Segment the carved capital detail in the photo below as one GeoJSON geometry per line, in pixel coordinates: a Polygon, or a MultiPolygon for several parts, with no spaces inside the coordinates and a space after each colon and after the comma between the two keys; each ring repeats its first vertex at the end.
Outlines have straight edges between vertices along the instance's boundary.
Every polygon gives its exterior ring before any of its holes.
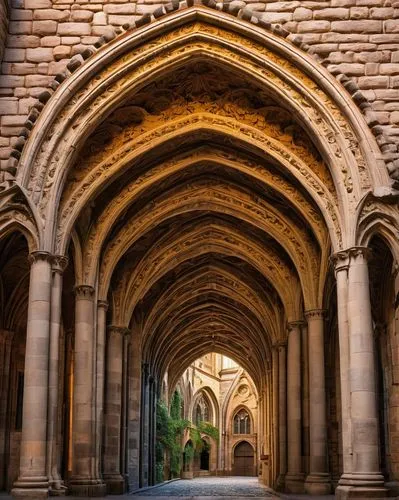
{"type": "Polygon", "coordinates": [[[131,332],[130,331],[128,328],[120,326],[109,325],[107,328],[107,336],[114,335],[118,335],[123,336],[131,332]]]}
{"type": "Polygon", "coordinates": [[[68,264],[68,259],[66,256],[60,255],[53,255],[52,258],[52,270],[54,271],[62,274],[65,270],[68,264]]]}
{"type": "Polygon", "coordinates": [[[76,298],[83,299],[93,299],[95,291],[93,287],[89,285],[79,285],[74,288],[76,298]]]}
{"type": "Polygon", "coordinates": [[[32,265],[40,261],[43,261],[51,263],[52,261],[52,257],[53,257],[49,252],[43,251],[34,251],[36,252],[32,252],[29,256],[29,261],[31,265],[32,265]]]}
{"type": "Polygon", "coordinates": [[[107,311],[109,307],[109,305],[108,301],[104,300],[98,300],[97,302],[97,306],[100,308],[105,309],[103,310],[107,311]]]}
{"type": "Polygon", "coordinates": [[[363,259],[367,261],[371,258],[372,254],[372,250],[367,247],[363,247],[357,246],[359,247],[353,247],[347,250],[349,255],[350,259],[359,257],[363,257],[363,259]]]}
{"type": "Polygon", "coordinates": [[[293,331],[294,330],[299,329],[304,325],[304,321],[300,320],[296,320],[298,321],[293,321],[288,323],[288,328],[289,332],[293,331]]]}
{"type": "Polygon", "coordinates": [[[308,321],[314,319],[323,319],[325,315],[326,311],[323,309],[312,309],[314,310],[305,311],[305,316],[308,321]]]}

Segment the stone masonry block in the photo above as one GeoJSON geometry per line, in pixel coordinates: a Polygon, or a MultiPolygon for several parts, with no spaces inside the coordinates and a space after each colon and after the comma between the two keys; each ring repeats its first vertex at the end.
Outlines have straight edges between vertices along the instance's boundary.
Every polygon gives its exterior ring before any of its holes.
{"type": "Polygon", "coordinates": [[[333,21],[331,24],[331,30],[342,33],[378,33],[382,31],[382,22],[374,20],[350,20],[348,21],[333,21]]]}
{"type": "Polygon", "coordinates": [[[325,8],[327,9],[318,10],[314,11],[314,16],[313,16],[315,20],[328,20],[345,19],[349,19],[349,9],[343,8],[325,8]]]}
{"type": "Polygon", "coordinates": [[[41,47],[37,48],[27,49],[27,53],[26,56],[28,61],[31,62],[48,62],[53,60],[53,48],[41,47]]]}
{"type": "Polygon", "coordinates": [[[71,21],[76,22],[82,22],[89,23],[92,21],[94,13],[92,11],[88,10],[73,10],[71,14],[71,21]]]}
{"type": "Polygon", "coordinates": [[[32,22],[30,21],[11,21],[9,24],[9,33],[12,34],[17,34],[28,35],[32,33],[32,22]]]}
{"type": "Polygon", "coordinates": [[[299,33],[308,32],[312,33],[316,32],[320,33],[322,32],[326,32],[330,30],[330,22],[328,21],[303,21],[298,24],[298,31],[299,33]]]}
{"type": "Polygon", "coordinates": [[[55,47],[61,44],[61,37],[57,36],[46,36],[42,38],[41,39],[41,46],[44,47],[55,47]]]}
{"type": "Polygon", "coordinates": [[[21,62],[25,60],[25,49],[5,49],[4,56],[4,61],[9,62],[21,62]]]}
{"type": "Polygon", "coordinates": [[[33,19],[36,20],[52,20],[62,22],[69,20],[70,15],[69,11],[64,11],[52,9],[42,9],[38,10],[35,10],[33,14],[33,19]]]}
{"type": "Polygon", "coordinates": [[[89,35],[91,31],[90,25],[86,23],[76,23],[68,22],[66,23],[60,23],[58,26],[58,34],[62,36],[69,36],[73,35],[80,36],[89,35]]]}
{"type": "Polygon", "coordinates": [[[32,32],[34,35],[45,36],[52,35],[56,34],[58,25],[56,21],[50,20],[45,20],[41,21],[34,21],[33,23],[33,27],[32,32]]]}
{"type": "Polygon", "coordinates": [[[7,48],[34,48],[40,46],[40,39],[38,36],[28,35],[30,36],[13,35],[9,35],[7,42],[7,48]]]}
{"type": "Polygon", "coordinates": [[[386,76],[363,76],[365,77],[360,77],[358,81],[358,84],[361,89],[376,89],[387,88],[389,83],[389,78],[386,76]]]}
{"type": "Polygon", "coordinates": [[[25,9],[51,9],[52,7],[52,0],[24,0],[24,5],[25,9]]]}
{"type": "Polygon", "coordinates": [[[311,20],[313,15],[313,14],[312,10],[306,8],[300,7],[294,10],[293,19],[295,21],[304,21],[311,20]]]}

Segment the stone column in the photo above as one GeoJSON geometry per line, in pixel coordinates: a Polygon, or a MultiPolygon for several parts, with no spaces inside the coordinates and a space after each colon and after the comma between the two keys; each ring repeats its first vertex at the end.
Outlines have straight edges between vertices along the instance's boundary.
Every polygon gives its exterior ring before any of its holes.
{"type": "Polygon", "coordinates": [[[341,397],[341,415],[342,437],[343,471],[344,475],[352,471],[352,445],[351,422],[351,415],[350,404],[351,406],[350,384],[349,379],[350,375],[349,371],[350,367],[349,344],[348,294],[348,279],[349,257],[348,252],[339,252],[333,256],[333,261],[335,265],[335,270],[337,294],[338,325],[339,341],[339,357],[340,375],[341,397]]]}
{"type": "Polygon", "coordinates": [[[38,251],[30,255],[31,264],[25,361],[22,432],[20,458],[20,471],[18,479],[14,484],[12,495],[16,497],[26,498],[28,496],[38,498],[48,497],[48,480],[46,464],[47,442],[47,419],[49,360],[50,317],[51,303],[51,255],[46,252],[38,251]]]}
{"type": "Polygon", "coordinates": [[[104,390],[105,368],[105,353],[106,331],[106,319],[108,307],[108,302],[104,300],[97,300],[97,347],[96,370],[97,379],[96,390],[96,474],[99,479],[102,474],[103,438],[104,408],[104,390]]]}
{"type": "Polygon", "coordinates": [[[68,263],[68,259],[62,255],[53,256],[52,263],[52,269],[53,273],[51,295],[50,337],[49,356],[49,382],[48,405],[48,425],[47,448],[47,472],[51,489],[62,494],[64,487],[60,475],[58,467],[57,446],[58,405],[59,399],[58,391],[59,387],[59,359],[61,320],[62,296],[62,275],[68,263]]]}
{"type": "Polygon", "coordinates": [[[279,381],[278,400],[279,406],[278,410],[279,420],[279,474],[277,482],[277,487],[279,491],[284,490],[285,484],[285,477],[287,470],[287,378],[286,355],[286,343],[278,343],[278,359],[279,373],[278,377],[279,381]]]}
{"type": "Polygon", "coordinates": [[[133,491],[139,488],[140,480],[140,458],[141,404],[141,377],[142,373],[141,350],[141,339],[140,330],[134,325],[132,329],[131,338],[131,357],[129,365],[129,380],[128,423],[128,459],[129,491],[133,491]]]}
{"type": "Polygon", "coordinates": [[[111,494],[123,494],[124,488],[124,480],[121,474],[120,465],[121,439],[121,420],[122,398],[122,374],[123,352],[123,339],[126,329],[123,327],[113,326],[109,326],[107,330],[107,345],[105,413],[104,417],[105,423],[104,456],[104,479],[107,485],[107,492],[111,494]]]}
{"type": "Polygon", "coordinates": [[[301,438],[301,334],[300,330],[301,322],[293,322],[289,324],[288,350],[287,371],[287,423],[288,431],[287,435],[288,449],[288,468],[285,480],[285,487],[288,492],[297,493],[303,493],[304,489],[304,475],[302,471],[301,438]]]}
{"type": "Polygon", "coordinates": [[[327,436],[326,413],[325,377],[324,346],[324,321],[323,317],[324,311],[320,310],[312,310],[305,313],[308,326],[309,368],[309,439],[310,447],[309,464],[310,470],[305,483],[305,490],[308,494],[317,495],[325,495],[330,493],[331,489],[330,477],[327,466],[327,436]]]}
{"type": "Polygon", "coordinates": [[[301,330],[301,339],[302,361],[302,369],[301,373],[302,379],[302,428],[303,440],[302,438],[303,447],[302,451],[303,457],[303,470],[305,473],[309,473],[309,456],[310,452],[309,447],[309,355],[308,332],[307,324],[303,323],[301,330]]]}
{"type": "Polygon", "coordinates": [[[122,383],[122,407],[121,411],[122,415],[121,430],[121,474],[124,480],[124,490],[128,487],[128,420],[129,410],[128,412],[129,404],[129,369],[131,353],[130,346],[130,330],[126,329],[123,341],[123,360],[122,383]]]}
{"type": "Polygon", "coordinates": [[[278,456],[279,452],[278,448],[279,438],[278,433],[279,427],[279,423],[278,421],[279,417],[278,413],[279,407],[279,378],[278,380],[279,368],[278,361],[279,355],[278,350],[278,346],[273,346],[272,355],[272,378],[273,388],[272,392],[273,412],[273,441],[272,452],[273,456],[269,460],[272,466],[272,484],[274,484],[277,479],[278,473],[278,456]]]}
{"type": "Polygon", "coordinates": [[[4,330],[0,330],[0,490],[4,490],[6,486],[4,480],[6,479],[4,474],[6,463],[6,433],[9,405],[9,387],[12,341],[15,332],[4,330]]]}
{"type": "Polygon", "coordinates": [[[144,487],[148,486],[149,443],[149,368],[148,363],[143,363],[142,366],[141,389],[140,436],[140,487],[144,487]]]}
{"type": "Polygon", "coordinates": [[[105,494],[106,490],[105,484],[96,476],[95,470],[96,445],[94,440],[96,425],[93,401],[95,396],[95,391],[93,387],[93,372],[95,368],[93,352],[94,336],[95,292],[92,286],[82,285],[75,288],[76,295],[74,360],[73,383],[73,408],[72,441],[72,476],[70,482],[70,491],[73,496],[100,496],[105,494]]]}
{"type": "Polygon", "coordinates": [[[380,471],[379,460],[379,448],[378,419],[376,393],[376,368],[369,285],[369,278],[367,261],[368,255],[368,249],[361,247],[356,247],[349,250],[348,287],[349,350],[349,365],[351,400],[351,423],[353,456],[352,461],[352,471],[342,475],[336,492],[337,498],[383,498],[387,495],[387,491],[384,487],[384,478],[380,471]]]}

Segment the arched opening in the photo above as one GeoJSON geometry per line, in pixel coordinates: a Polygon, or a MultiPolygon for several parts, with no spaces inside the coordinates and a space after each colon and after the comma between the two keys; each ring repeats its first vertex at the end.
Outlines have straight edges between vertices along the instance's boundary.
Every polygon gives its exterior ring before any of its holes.
{"type": "Polygon", "coordinates": [[[254,451],[251,445],[246,441],[242,441],[238,443],[234,449],[234,475],[239,476],[256,476],[256,467],[254,463],[254,451]]]}
{"type": "MultiPolygon", "coordinates": [[[[173,413],[180,445],[188,439],[181,417],[188,416],[197,426],[227,422],[220,434],[230,434],[227,465],[217,455],[217,445],[200,434],[203,448],[198,458],[198,469],[216,473],[217,468],[239,475],[256,475],[259,469],[263,482],[293,492],[329,493],[332,479],[348,480],[343,486],[373,488],[379,495],[383,483],[374,462],[379,446],[371,444],[366,473],[354,458],[347,472],[348,445],[339,457],[338,441],[352,441],[344,426],[344,402],[335,392],[353,394],[341,375],[354,371],[350,357],[338,356],[345,325],[350,334],[369,335],[369,325],[362,329],[356,323],[368,292],[368,281],[353,280],[353,268],[358,266],[366,277],[365,250],[357,245],[357,229],[367,216],[367,196],[373,191],[372,203],[378,204],[386,186],[377,144],[369,131],[358,126],[363,118],[348,96],[326,70],[287,41],[237,18],[196,5],[113,41],[70,76],[38,120],[22,153],[18,177],[41,221],[41,243],[46,255],[63,256],[72,248],[63,282],[51,280],[52,297],[40,320],[57,333],[66,331],[62,345],[65,359],[54,357],[67,407],[49,421],[59,430],[50,447],[44,431],[38,447],[42,451],[33,471],[26,451],[22,451],[21,487],[31,488],[23,477],[48,478],[52,489],[64,480],[72,495],[101,496],[106,492],[121,493],[157,483],[157,465],[164,457],[157,446],[157,419],[163,394],[165,415],[173,413]],[[208,386],[197,392],[195,369],[180,380],[185,370],[202,356],[202,370],[219,356],[227,356],[241,367],[221,362],[210,378],[232,382],[222,407],[208,386]],[[337,289],[339,304],[326,300],[334,278],[329,262],[333,253],[336,274],[342,259],[350,271],[337,289]],[[182,391],[193,390],[194,406],[183,396],[172,412],[178,382],[182,391]],[[342,312],[350,294],[354,312],[342,320],[342,312]],[[364,285],[365,294],[353,294],[353,283],[364,285]]],[[[173,476],[187,471],[189,448],[176,447],[173,476]]],[[[377,426],[370,389],[365,406],[372,409],[353,423],[360,428],[369,421],[377,426]]],[[[387,408],[380,417],[384,430],[389,417],[387,408]]],[[[354,444],[354,457],[362,448],[361,439],[354,444]]],[[[43,408],[48,408],[45,390],[41,391],[43,408]]]]}
{"type": "Polygon", "coordinates": [[[27,240],[21,232],[10,230],[7,234],[0,238],[0,399],[0,490],[11,490],[13,483],[17,479],[19,470],[23,407],[23,393],[26,382],[25,371],[26,334],[27,318],[27,308],[29,288],[29,252],[27,240]]]}

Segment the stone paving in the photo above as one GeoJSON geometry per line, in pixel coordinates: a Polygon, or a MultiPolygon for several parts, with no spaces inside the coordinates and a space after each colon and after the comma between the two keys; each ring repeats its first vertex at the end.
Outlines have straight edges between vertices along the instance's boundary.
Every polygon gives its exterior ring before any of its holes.
{"type": "Polygon", "coordinates": [[[264,486],[254,477],[207,477],[205,478],[196,478],[192,480],[181,480],[170,482],[164,485],[135,493],[132,497],[139,497],[148,496],[158,500],[167,499],[174,497],[180,500],[187,499],[194,499],[198,500],[211,497],[216,498],[229,498],[237,500],[249,498],[265,498],[293,500],[311,498],[314,500],[330,500],[335,496],[311,497],[304,495],[286,495],[278,494],[269,488],[264,486]]]}
{"type": "MultiPolygon", "coordinates": [[[[235,500],[244,500],[248,498],[267,498],[277,500],[281,499],[286,500],[334,500],[334,495],[324,496],[318,496],[298,495],[275,493],[269,488],[264,486],[254,477],[208,477],[204,478],[196,478],[192,480],[176,480],[157,487],[153,487],[128,495],[101,497],[96,500],[113,500],[132,500],[132,498],[146,497],[150,497],[154,500],[169,500],[176,497],[180,500],[209,500],[209,497],[220,500],[228,498],[235,500]]],[[[0,500],[14,500],[11,496],[5,493],[0,493],[0,500]]],[[[76,497],[68,496],[68,500],[84,500],[84,499],[76,497]]]]}

